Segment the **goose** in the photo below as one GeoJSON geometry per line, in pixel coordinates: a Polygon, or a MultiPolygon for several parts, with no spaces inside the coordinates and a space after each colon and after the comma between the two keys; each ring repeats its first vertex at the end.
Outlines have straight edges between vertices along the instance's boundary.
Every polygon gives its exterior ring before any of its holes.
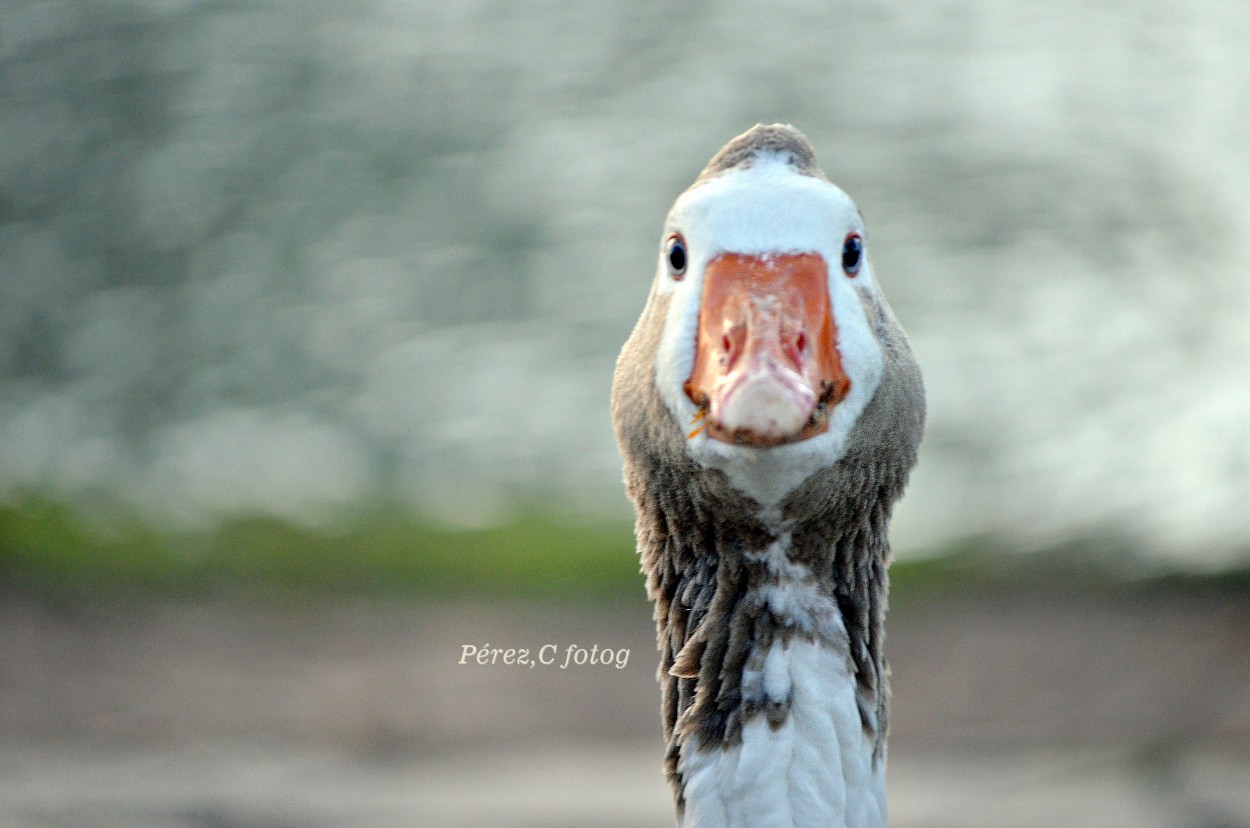
{"type": "Polygon", "coordinates": [[[863,219],[852,199],[826,177],[806,136],[789,125],[758,125],[725,145],[674,203],[663,226],[657,271],[646,305],[615,366],[611,407],[627,493],[635,505],[637,547],[657,630],[666,770],[682,828],[877,828],[887,823],[884,782],[890,689],[883,645],[890,553],[887,523],[917,458],[925,417],[922,377],[911,347],[879,289],[869,258],[863,219]]]}

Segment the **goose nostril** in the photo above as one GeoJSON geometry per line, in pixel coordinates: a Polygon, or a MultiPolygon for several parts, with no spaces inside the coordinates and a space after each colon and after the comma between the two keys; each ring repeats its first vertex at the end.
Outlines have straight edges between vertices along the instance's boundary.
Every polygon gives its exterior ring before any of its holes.
{"type": "Polygon", "coordinates": [[[801,354],[807,349],[807,339],[804,332],[800,332],[797,337],[795,343],[797,351],[801,354]]]}
{"type": "Polygon", "coordinates": [[[734,343],[733,339],[727,331],[722,337],[721,345],[722,351],[719,362],[723,369],[727,370],[733,365],[736,360],[736,356],[734,352],[734,343]]]}

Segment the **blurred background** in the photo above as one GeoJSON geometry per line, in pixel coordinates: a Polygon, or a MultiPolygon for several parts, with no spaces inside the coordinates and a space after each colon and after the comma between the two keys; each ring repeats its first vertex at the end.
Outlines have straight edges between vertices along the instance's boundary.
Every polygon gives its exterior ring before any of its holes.
{"type": "Polygon", "coordinates": [[[605,825],[665,824],[650,633],[607,407],[613,360],[647,298],[663,214],[720,145],[757,122],[789,121],[808,133],[826,170],[865,212],[875,269],[924,366],[931,415],[919,467],[895,520],[896,746],[892,758],[900,825],[977,825],[965,803],[992,801],[985,779],[1012,804],[984,808],[986,824],[1153,825],[1250,826],[1242,752],[1250,745],[1250,590],[1250,238],[1250,7],[1234,2],[797,2],[595,3],[261,0],[0,1],[0,586],[3,590],[0,713],[11,777],[0,825],[364,824],[605,825]],[[530,677],[454,664],[469,638],[569,641],[587,630],[634,653],[624,677],[530,677]],[[570,811],[553,811],[561,797],[517,794],[572,775],[585,797],[570,811]],[[464,810],[473,790],[510,791],[495,811],[464,810]],[[155,804],[126,780],[173,773],[155,804]],[[586,733],[626,765],[594,765],[586,733]],[[1110,781],[1083,799],[1064,784],[1092,785],[1094,767],[1110,781]],[[1144,790],[1164,790],[1180,811],[1150,806],[1144,790]]]}

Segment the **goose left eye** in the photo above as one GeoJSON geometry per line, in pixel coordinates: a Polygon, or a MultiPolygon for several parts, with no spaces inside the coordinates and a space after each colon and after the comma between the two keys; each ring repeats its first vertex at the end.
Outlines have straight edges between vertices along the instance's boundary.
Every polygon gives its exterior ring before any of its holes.
{"type": "Polygon", "coordinates": [[[844,241],[841,259],[844,272],[849,276],[855,276],[861,268],[863,256],[863,240],[859,233],[849,233],[844,241]]]}
{"type": "Polygon", "coordinates": [[[667,239],[665,249],[665,256],[668,266],[670,275],[677,280],[681,279],[687,269],[688,259],[686,243],[680,234],[673,234],[667,239]]]}

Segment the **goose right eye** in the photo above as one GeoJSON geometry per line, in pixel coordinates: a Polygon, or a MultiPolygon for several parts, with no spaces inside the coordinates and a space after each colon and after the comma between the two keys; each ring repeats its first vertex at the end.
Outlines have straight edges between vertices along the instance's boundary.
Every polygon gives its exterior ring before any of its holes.
{"type": "Polygon", "coordinates": [[[863,254],[863,240],[859,233],[852,232],[845,237],[841,260],[844,273],[849,277],[854,277],[861,269],[863,254]]]}

